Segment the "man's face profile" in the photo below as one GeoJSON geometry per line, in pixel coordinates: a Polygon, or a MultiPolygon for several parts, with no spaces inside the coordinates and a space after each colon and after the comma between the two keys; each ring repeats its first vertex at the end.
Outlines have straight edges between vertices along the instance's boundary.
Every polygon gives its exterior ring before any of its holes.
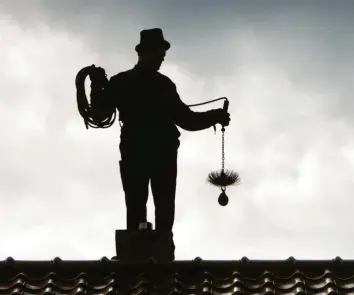
{"type": "Polygon", "coordinates": [[[163,61],[166,54],[166,50],[162,47],[154,47],[150,48],[141,48],[140,55],[141,58],[145,65],[158,71],[163,61]]]}

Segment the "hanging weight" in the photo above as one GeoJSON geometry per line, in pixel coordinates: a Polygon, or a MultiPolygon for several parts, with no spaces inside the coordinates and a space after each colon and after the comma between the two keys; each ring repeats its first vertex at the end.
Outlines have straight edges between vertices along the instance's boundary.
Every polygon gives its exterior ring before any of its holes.
{"type": "Polygon", "coordinates": [[[219,197],[218,199],[218,203],[222,206],[226,206],[227,205],[229,200],[225,192],[225,190],[222,190],[222,192],[219,197]]]}

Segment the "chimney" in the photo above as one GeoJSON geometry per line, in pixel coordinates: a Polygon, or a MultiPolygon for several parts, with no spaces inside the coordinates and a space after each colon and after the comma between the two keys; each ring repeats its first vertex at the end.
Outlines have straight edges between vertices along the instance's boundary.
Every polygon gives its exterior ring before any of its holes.
{"type": "Polygon", "coordinates": [[[173,240],[173,234],[171,230],[166,231],[154,230],[153,231],[151,222],[140,222],[137,230],[116,230],[115,237],[117,255],[115,258],[120,261],[133,262],[145,261],[151,257],[155,259],[159,262],[166,262],[174,260],[174,252],[175,248],[173,240]]]}

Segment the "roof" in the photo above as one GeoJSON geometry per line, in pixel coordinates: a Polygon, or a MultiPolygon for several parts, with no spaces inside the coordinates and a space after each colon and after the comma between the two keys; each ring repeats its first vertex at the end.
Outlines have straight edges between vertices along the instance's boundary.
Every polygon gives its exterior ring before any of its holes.
{"type": "Polygon", "coordinates": [[[19,294],[23,295],[38,294],[134,294],[274,294],[354,294],[354,260],[342,260],[339,256],[331,260],[297,260],[290,256],[287,260],[251,260],[244,256],[241,260],[220,261],[222,260],[205,261],[198,257],[190,261],[155,262],[157,260],[150,259],[143,262],[123,262],[103,257],[99,260],[81,261],[64,261],[59,258],[48,261],[19,261],[10,257],[0,263],[0,294],[19,294]]]}

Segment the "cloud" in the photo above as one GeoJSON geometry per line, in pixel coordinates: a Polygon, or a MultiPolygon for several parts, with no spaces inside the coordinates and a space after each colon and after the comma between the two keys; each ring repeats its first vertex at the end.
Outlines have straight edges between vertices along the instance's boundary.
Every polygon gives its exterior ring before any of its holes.
{"type": "MultiPolygon", "coordinates": [[[[291,255],[297,258],[331,258],[335,256],[350,257],[353,249],[352,230],[347,225],[353,222],[351,211],[354,170],[352,104],[353,67],[350,59],[353,43],[352,32],[340,25],[349,21],[345,18],[341,21],[324,10],[336,26],[330,33],[313,12],[304,14],[302,27],[295,21],[298,14],[292,13],[290,18],[279,16],[272,22],[267,18],[263,22],[255,17],[263,13],[250,13],[252,19],[240,26],[233,23],[218,36],[217,30],[194,39],[211,11],[207,12],[190,32],[178,30],[162,18],[157,19],[130,4],[123,4],[120,10],[74,4],[69,11],[64,2],[53,2],[55,7],[36,2],[31,6],[10,6],[8,1],[5,8],[14,13],[3,15],[0,34],[7,42],[0,50],[0,107],[1,133],[6,140],[1,141],[1,205],[5,213],[1,217],[0,230],[5,237],[0,248],[2,258],[12,255],[16,259],[51,259],[57,255],[65,259],[94,259],[114,256],[114,229],[125,228],[125,206],[118,169],[120,132],[118,124],[106,130],[86,130],[77,110],[74,79],[79,69],[92,63],[104,67],[109,76],[133,66],[137,58],[133,50],[141,26],[166,25],[166,37],[174,41],[174,46],[161,70],[177,84],[182,100],[188,105],[224,96],[230,99],[231,124],[225,132],[226,167],[240,173],[243,184],[227,189],[230,200],[228,206],[220,207],[216,201],[221,191],[205,183],[208,172],[221,168],[221,140],[220,125],[216,136],[212,129],[196,132],[182,132],[178,171],[175,227],[176,259],[190,259],[200,255],[203,259],[238,259],[242,257],[282,259],[291,255]],[[127,23],[132,19],[128,12],[141,17],[135,24],[127,23]],[[30,236],[33,242],[19,248],[30,236]],[[78,18],[73,16],[78,10],[83,12],[78,18]],[[334,33],[337,42],[330,44],[334,33]]],[[[155,221],[151,190],[148,205],[148,220],[155,221]]],[[[201,111],[222,106],[222,101],[192,109],[201,111]]],[[[194,21],[186,17],[184,26],[194,21]]],[[[250,7],[240,7],[245,14],[250,7]]]]}

